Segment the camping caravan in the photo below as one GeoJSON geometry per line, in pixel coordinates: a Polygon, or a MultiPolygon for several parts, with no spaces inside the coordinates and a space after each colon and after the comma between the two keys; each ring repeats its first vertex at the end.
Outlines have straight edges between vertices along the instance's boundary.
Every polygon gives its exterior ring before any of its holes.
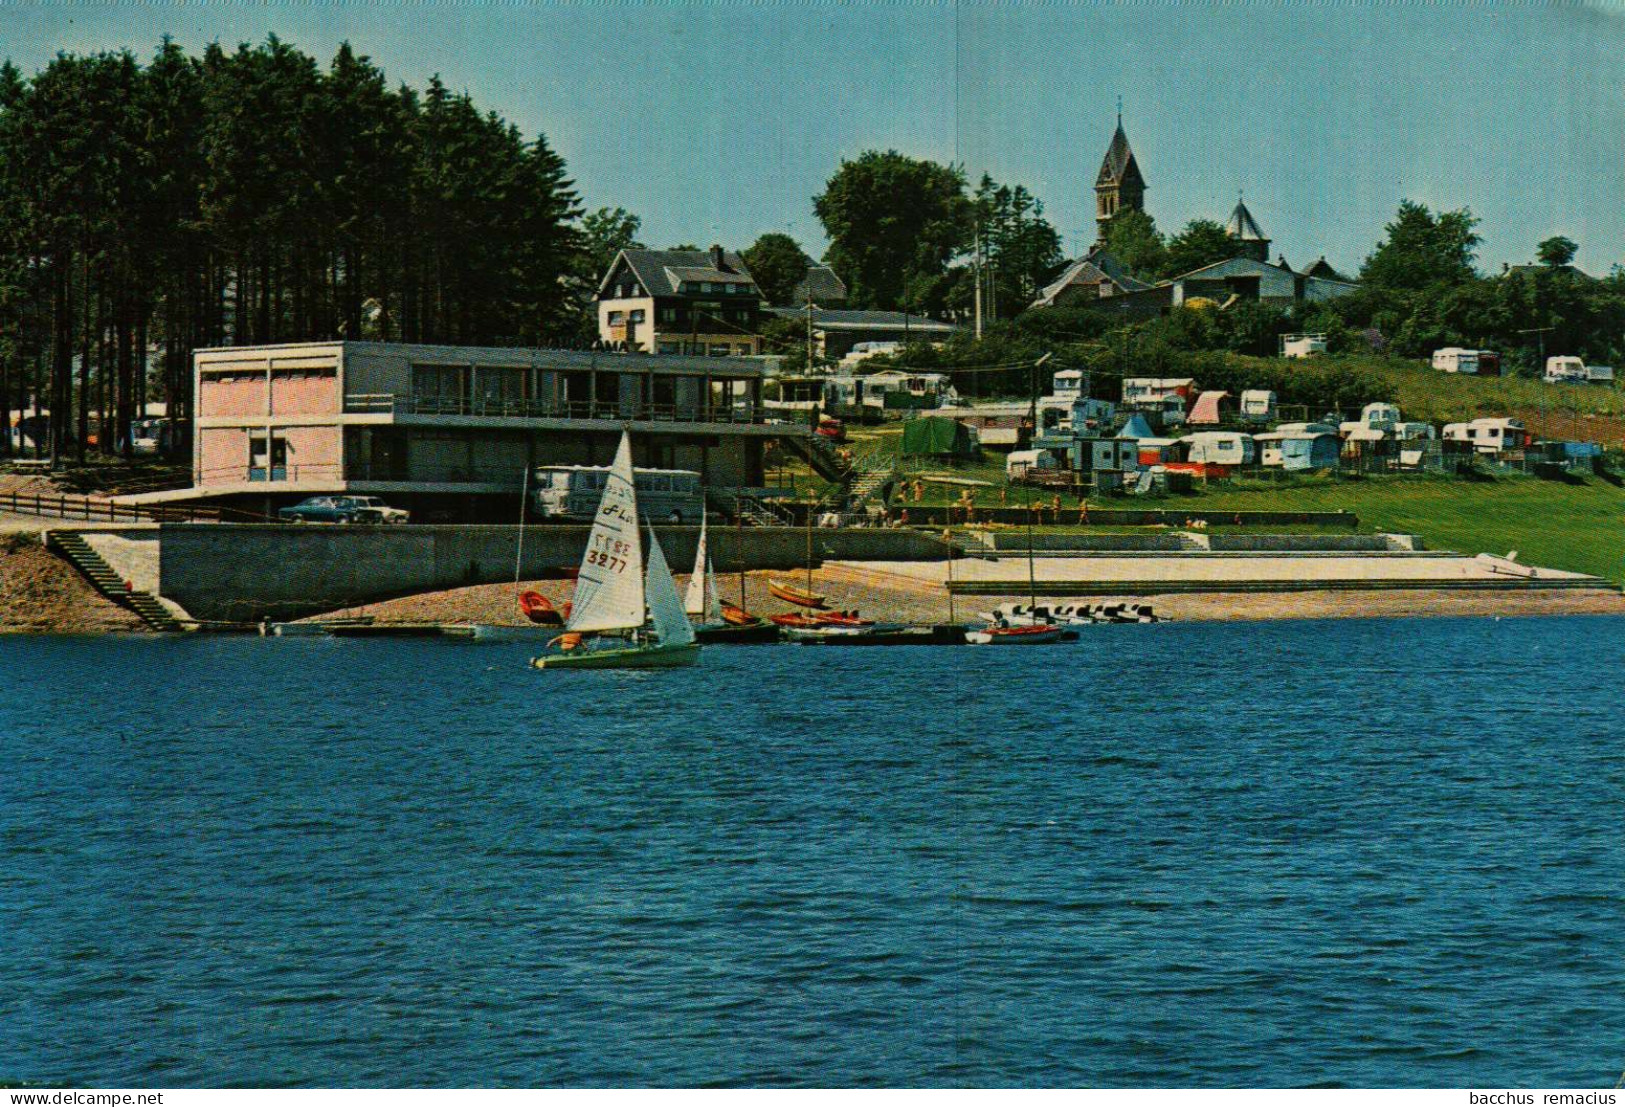
{"type": "Polygon", "coordinates": [[[1297,471],[1336,468],[1339,463],[1340,449],[1337,435],[1325,432],[1306,432],[1276,431],[1257,435],[1255,439],[1259,448],[1259,463],[1266,467],[1277,467],[1290,471],[1297,471]]]}
{"type": "Polygon", "coordinates": [[[1574,356],[1554,356],[1547,359],[1544,380],[1549,383],[1591,383],[1611,385],[1616,377],[1611,366],[1586,365],[1581,358],[1574,356]]]}
{"type": "Polygon", "coordinates": [[[1122,382],[1122,402],[1124,406],[1160,410],[1165,399],[1169,397],[1177,397],[1184,406],[1195,392],[1195,381],[1191,378],[1124,378],[1122,382]]]}
{"type": "Polygon", "coordinates": [[[1241,393],[1241,416],[1246,422],[1265,423],[1272,421],[1276,415],[1276,395],[1273,391],[1263,390],[1246,390],[1241,393]]]}
{"type": "Polygon", "coordinates": [[[1483,418],[1467,423],[1447,424],[1444,429],[1444,441],[1469,443],[1476,453],[1493,454],[1525,448],[1529,441],[1529,436],[1522,421],[1510,418],[1483,418]]]}
{"type": "Polygon", "coordinates": [[[1394,403],[1374,402],[1366,405],[1362,411],[1360,422],[1367,427],[1387,431],[1392,430],[1401,418],[1400,410],[1394,403]]]}
{"type": "Polygon", "coordinates": [[[1430,422],[1412,421],[1395,423],[1392,428],[1392,435],[1396,440],[1410,442],[1435,440],[1438,436],[1437,430],[1430,422]]]}
{"type": "Polygon", "coordinates": [[[867,406],[890,411],[932,409],[958,404],[959,397],[946,374],[887,369],[863,377],[862,403],[867,406]]]}
{"type": "Polygon", "coordinates": [[[931,413],[943,417],[949,417],[963,423],[974,431],[981,448],[1006,450],[1023,448],[1031,436],[1030,405],[1026,403],[995,403],[972,406],[944,407],[931,413]]]}
{"type": "Polygon", "coordinates": [[[1006,460],[1006,479],[1011,482],[1021,482],[1029,479],[1029,475],[1035,471],[1056,469],[1057,463],[1052,454],[1044,450],[1016,450],[1010,452],[1006,460]]]}
{"type": "Polygon", "coordinates": [[[1251,435],[1236,432],[1204,431],[1188,435],[1184,440],[1189,446],[1188,460],[1195,464],[1234,466],[1251,464],[1255,458],[1255,441],[1251,435]]]}
{"type": "Polygon", "coordinates": [[[1433,371],[1469,375],[1500,376],[1500,357],[1495,351],[1448,347],[1434,351],[1431,363],[1433,371]]]}

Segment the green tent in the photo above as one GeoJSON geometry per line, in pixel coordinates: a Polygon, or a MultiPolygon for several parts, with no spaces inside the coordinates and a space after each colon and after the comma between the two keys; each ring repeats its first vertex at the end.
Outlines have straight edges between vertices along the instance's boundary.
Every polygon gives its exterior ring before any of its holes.
{"type": "Polygon", "coordinates": [[[903,424],[902,449],[903,456],[923,456],[958,459],[972,459],[976,453],[970,428],[950,418],[939,416],[925,416],[909,420],[903,424]]]}

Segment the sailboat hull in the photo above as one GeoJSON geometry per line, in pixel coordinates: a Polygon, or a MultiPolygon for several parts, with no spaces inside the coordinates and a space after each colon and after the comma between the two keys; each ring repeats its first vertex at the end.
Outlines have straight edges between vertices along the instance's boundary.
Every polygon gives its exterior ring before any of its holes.
{"type": "Polygon", "coordinates": [[[642,669],[692,666],[698,662],[701,646],[697,642],[674,645],[661,645],[591,650],[532,658],[532,665],[539,669],[642,669]]]}
{"type": "Polygon", "coordinates": [[[696,639],[701,643],[750,644],[765,644],[778,642],[781,636],[779,626],[763,620],[749,625],[736,625],[727,623],[703,624],[695,628],[696,639]]]}

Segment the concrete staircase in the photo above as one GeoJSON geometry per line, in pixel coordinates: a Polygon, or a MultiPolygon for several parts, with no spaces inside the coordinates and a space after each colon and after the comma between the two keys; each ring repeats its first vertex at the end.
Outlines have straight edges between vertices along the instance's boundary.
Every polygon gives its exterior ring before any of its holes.
{"type": "Polygon", "coordinates": [[[794,517],[769,500],[756,496],[745,494],[735,495],[732,505],[735,515],[751,526],[768,527],[780,527],[797,525],[794,517]]]}
{"type": "Polygon", "coordinates": [[[800,457],[819,475],[837,487],[820,502],[819,508],[851,513],[861,512],[870,500],[898,478],[897,458],[894,454],[874,450],[849,460],[822,435],[786,435],[780,439],[791,452],[800,457]]]}
{"type": "Polygon", "coordinates": [[[184,628],[151,593],[131,589],[78,532],[64,530],[46,531],[46,546],[73,565],[107,598],[133,611],[153,630],[166,633],[179,632],[184,628]]]}

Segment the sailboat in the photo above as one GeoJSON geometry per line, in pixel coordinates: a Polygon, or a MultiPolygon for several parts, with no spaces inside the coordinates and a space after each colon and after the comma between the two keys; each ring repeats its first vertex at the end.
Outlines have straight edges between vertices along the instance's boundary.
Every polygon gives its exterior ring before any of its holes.
{"type": "Polygon", "coordinates": [[[684,666],[696,664],[700,650],[654,530],[650,526],[647,568],[638,531],[638,511],[629,434],[623,433],[589,536],[579,573],[570,617],[558,642],[560,650],[532,659],[536,668],[618,669],[684,666]],[[586,643],[585,634],[625,638],[627,645],[594,648],[586,643]]]}
{"type": "Polygon", "coordinates": [[[685,595],[684,607],[687,614],[701,621],[695,628],[696,639],[702,643],[758,644],[776,642],[779,637],[778,627],[767,620],[745,616],[745,621],[727,619],[723,611],[708,550],[707,522],[703,519],[693,568],[685,595]]]}

